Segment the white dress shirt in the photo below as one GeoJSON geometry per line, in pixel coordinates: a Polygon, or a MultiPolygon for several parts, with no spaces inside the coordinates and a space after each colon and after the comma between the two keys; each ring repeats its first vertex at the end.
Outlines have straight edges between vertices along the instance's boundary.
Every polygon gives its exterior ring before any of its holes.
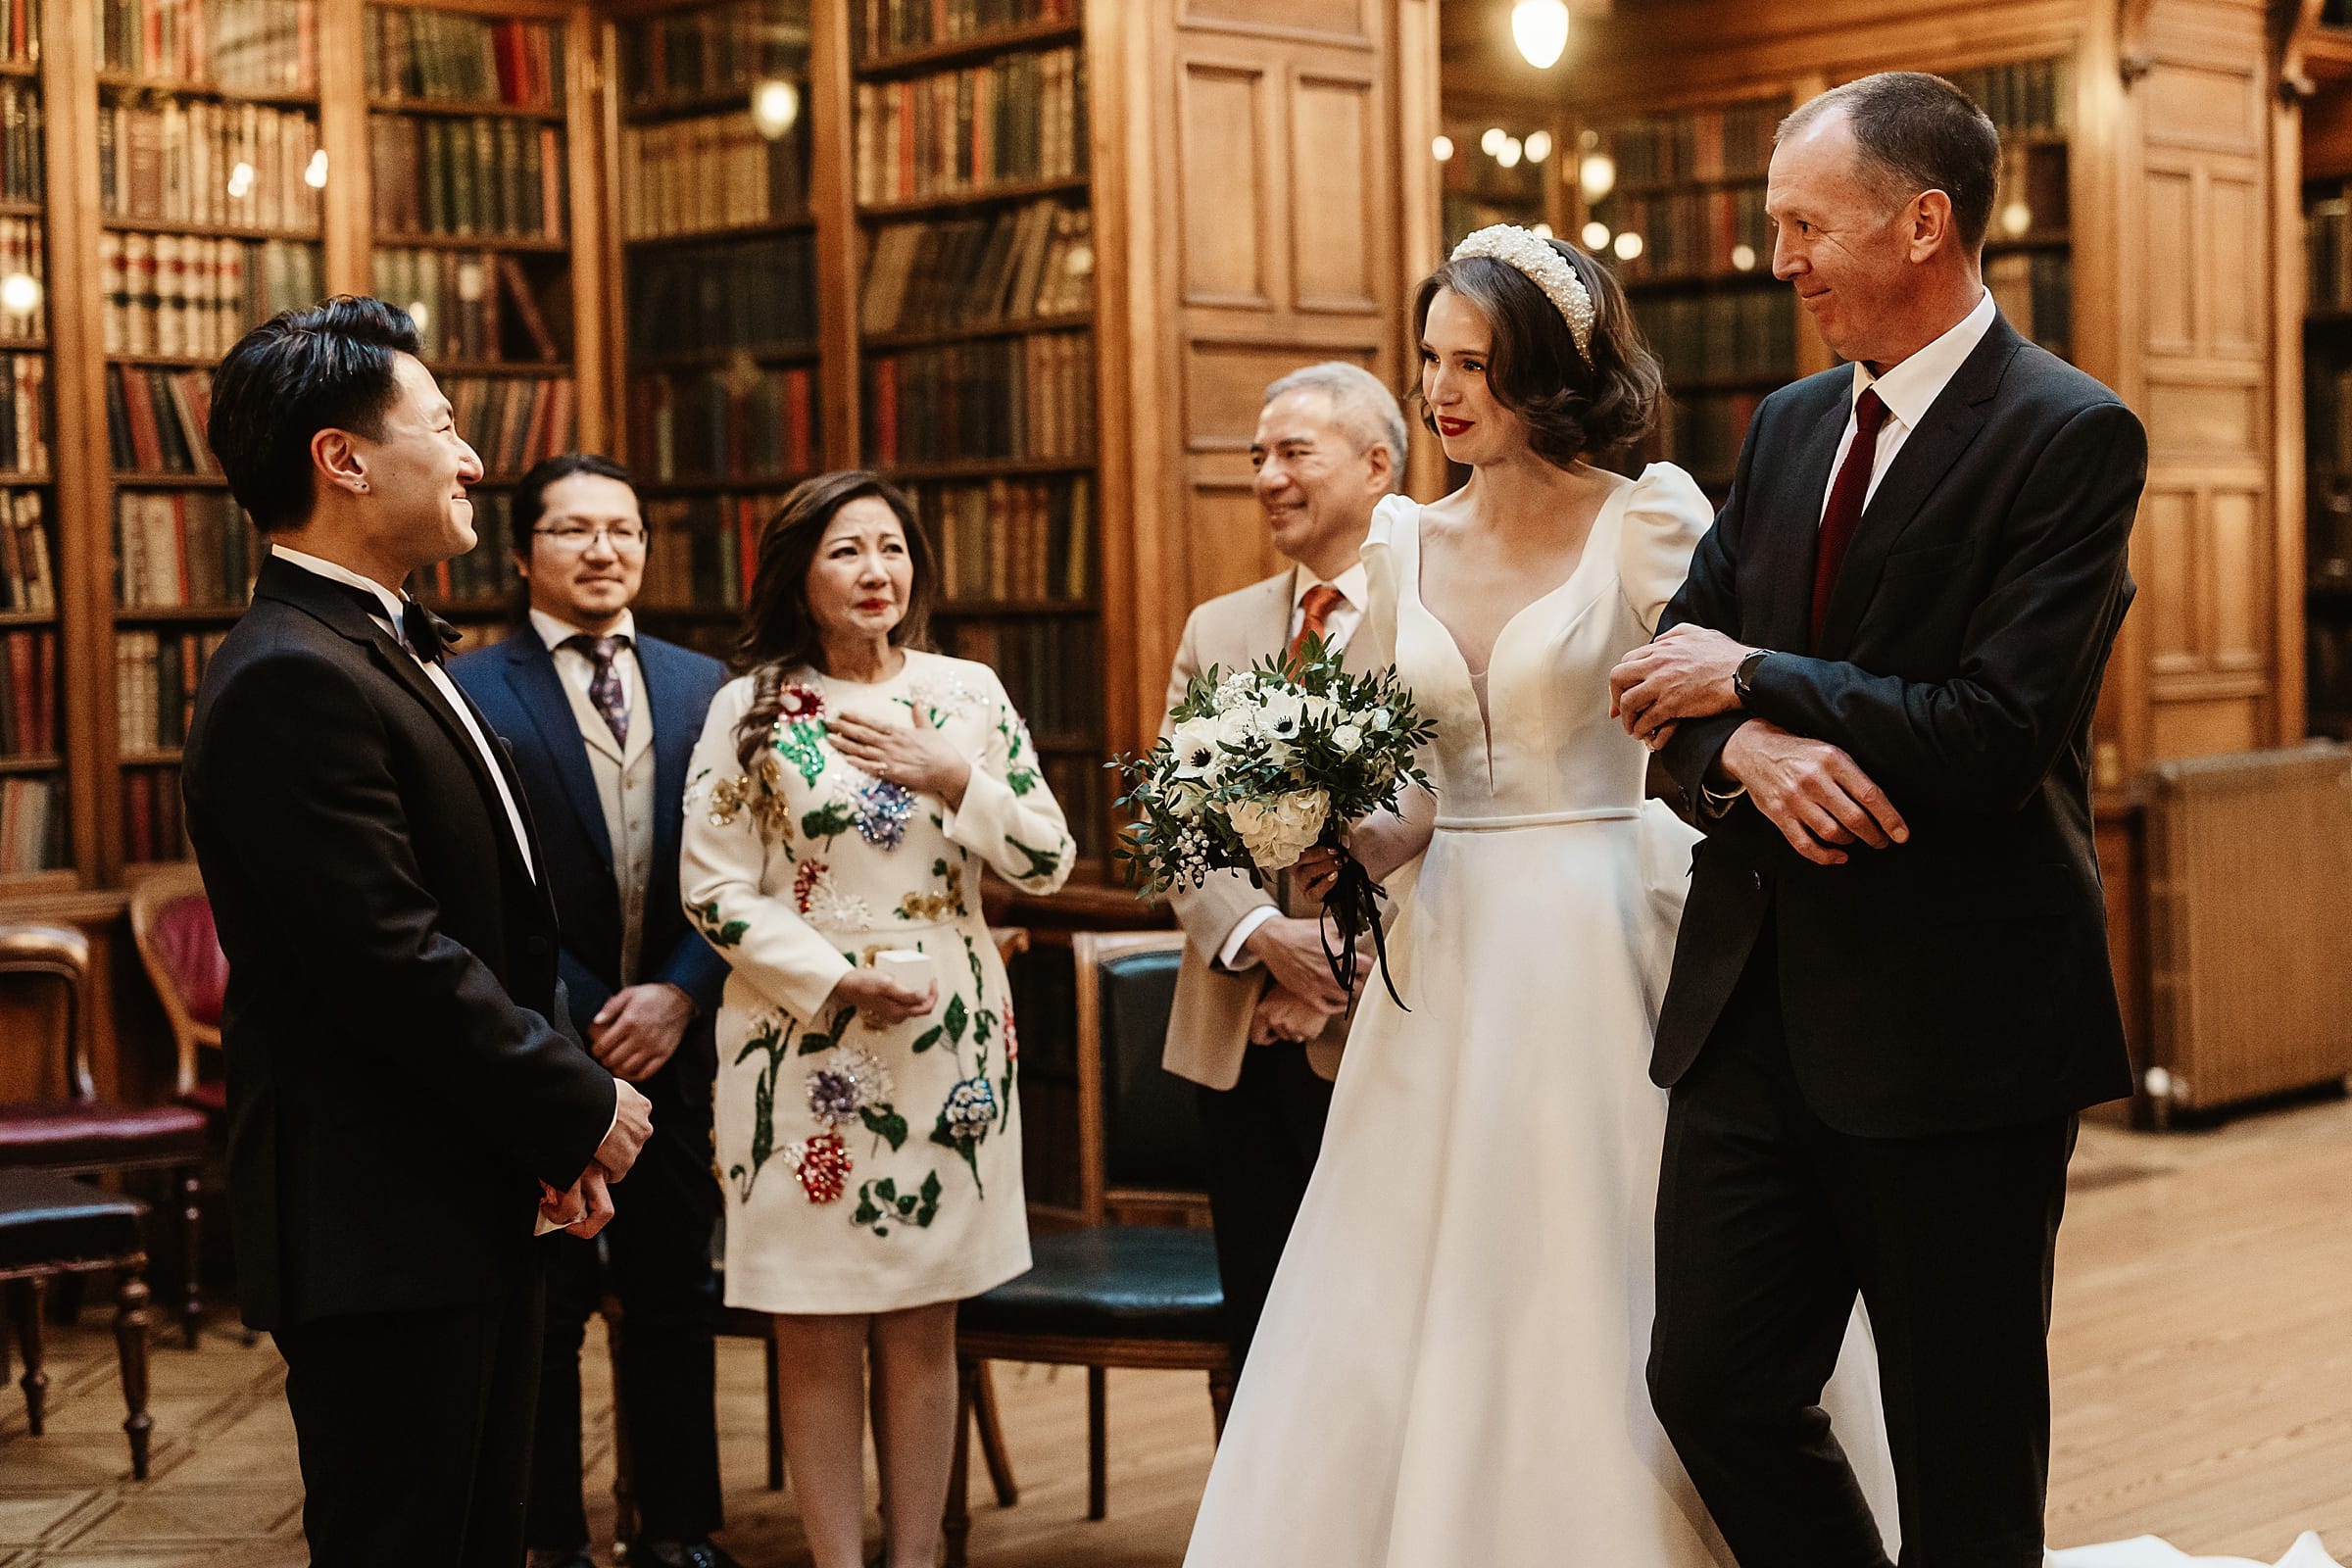
{"type": "MultiPolygon", "coordinates": [[[[1359,560],[1327,585],[1340,591],[1343,600],[1328,610],[1323,636],[1331,644],[1343,648],[1362,622],[1368,591],[1368,570],[1359,560]]],[[[1245,950],[1249,938],[1262,925],[1283,911],[1271,906],[1261,906],[1240,918],[1217,956],[1217,964],[1230,971],[1244,971],[1260,961],[1245,950]]],[[[1298,638],[1304,618],[1303,601],[1308,591],[1323,581],[1302,566],[1293,569],[1292,611],[1285,644],[1298,638]]]]}
{"type": "MultiPolygon", "coordinates": [[[[440,663],[417,658],[417,663],[474,744],[498,791],[524,864],[535,881],[536,875],[527,832],[500,761],[467,705],[440,663]]],[[[279,559],[321,577],[368,591],[384,607],[384,615],[370,618],[415,658],[403,633],[405,597],[365,576],[336,564],[276,544],[270,548],[279,559]]]]}
{"type": "MultiPolygon", "coordinates": [[[[594,683],[595,662],[584,650],[561,646],[572,636],[597,636],[534,607],[529,612],[529,622],[548,648],[558,669],[571,688],[585,697],[594,683]]],[[[633,611],[624,609],[611,635],[626,637],[630,643],[616,655],[612,665],[620,681],[623,713],[633,722],[637,710],[636,694],[642,677],[636,655],[633,611]]]]}
{"type": "Polygon", "coordinates": [[[1866,389],[1875,388],[1887,413],[1877,435],[1873,466],[1863,505],[1869,504],[1901,447],[1986,333],[1997,312],[1992,296],[1986,290],[1967,316],[1936,339],[1881,375],[1874,375],[1864,363],[1854,363],[1848,420],[1831,466],[1823,497],[1823,514],[1858,427],[1850,409],[1866,389]]]}

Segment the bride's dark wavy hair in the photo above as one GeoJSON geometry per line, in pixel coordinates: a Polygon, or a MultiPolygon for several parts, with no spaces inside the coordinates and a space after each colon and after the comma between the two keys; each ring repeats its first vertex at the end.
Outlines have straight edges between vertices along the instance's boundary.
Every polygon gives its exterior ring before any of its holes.
{"type": "MultiPolygon", "coordinates": [[[[1555,238],[1544,241],[1573,269],[1594,305],[1590,366],[1579,353],[1565,318],[1539,285],[1519,269],[1486,256],[1447,261],[1421,282],[1415,295],[1413,318],[1416,344],[1422,339],[1431,304],[1440,290],[1452,290],[1480,310],[1493,330],[1485,379],[1497,402],[1524,420],[1534,453],[1562,469],[1581,459],[1631,446],[1651,430],[1664,393],[1661,368],[1639,329],[1625,293],[1612,274],[1577,248],[1555,238]]],[[[1412,391],[1427,429],[1438,429],[1416,379],[1412,391]]]]}

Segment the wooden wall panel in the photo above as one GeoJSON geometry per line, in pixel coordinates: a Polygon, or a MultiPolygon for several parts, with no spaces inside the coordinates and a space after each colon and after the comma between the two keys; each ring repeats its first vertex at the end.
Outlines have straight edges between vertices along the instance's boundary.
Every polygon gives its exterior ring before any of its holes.
{"type": "Polygon", "coordinates": [[[1182,21],[1193,26],[1236,25],[1251,29],[1324,35],[1332,38],[1370,42],[1373,37],[1372,0],[1187,0],[1182,21]]]}
{"type": "Polygon", "coordinates": [[[1181,253],[1184,302],[1190,305],[1232,305],[1261,309],[1269,305],[1267,172],[1261,134],[1268,84],[1264,72],[1243,66],[1193,61],[1184,69],[1176,132],[1182,155],[1181,253]]]}
{"type": "Polygon", "coordinates": [[[1314,192],[1314,224],[1294,224],[1291,233],[1295,304],[1298,310],[1365,314],[1378,310],[1379,280],[1376,268],[1377,239],[1368,226],[1373,208],[1384,205],[1369,181],[1380,157],[1373,143],[1372,83],[1367,79],[1317,78],[1301,74],[1294,89],[1290,154],[1294,192],[1302,184],[1314,192]]]}
{"type": "Polygon", "coordinates": [[[2146,277],[2146,348],[2152,353],[2182,354],[2193,352],[2195,339],[2194,316],[2200,247],[2194,225],[2194,173],[2189,168],[2149,168],[2145,183],[2146,228],[2152,246],[2146,277]]]}

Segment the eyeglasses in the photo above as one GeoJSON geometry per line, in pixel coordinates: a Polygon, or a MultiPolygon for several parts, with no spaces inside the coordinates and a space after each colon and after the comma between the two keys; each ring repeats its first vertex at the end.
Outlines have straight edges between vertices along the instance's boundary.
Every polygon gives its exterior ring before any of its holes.
{"type": "Polygon", "coordinates": [[[617,553],[632,553],[644,549],[648,533],[637,524],[619,523],[591,527],[571,524],[532,529],[533,535],[548,539],[554,548],[566,553],[584,553],[593,541],[603,538],[617,553]]]}

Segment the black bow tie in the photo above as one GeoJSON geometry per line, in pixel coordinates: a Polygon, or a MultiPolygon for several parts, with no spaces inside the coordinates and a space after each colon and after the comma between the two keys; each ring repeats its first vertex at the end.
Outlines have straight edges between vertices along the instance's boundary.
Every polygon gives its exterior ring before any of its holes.
{"type": "MultiPolygon", "coordinates": [[[[412,597],[405,602],[394,632],[419,660],[432,663],[441,663],[449,647],[462,639],[463,633],[412,597]]],[[[386,617],[387,607],[381,597],[369,590],[351,583],[335,582],[335,586],[347,593],[372,618],[386,617]]]]}

